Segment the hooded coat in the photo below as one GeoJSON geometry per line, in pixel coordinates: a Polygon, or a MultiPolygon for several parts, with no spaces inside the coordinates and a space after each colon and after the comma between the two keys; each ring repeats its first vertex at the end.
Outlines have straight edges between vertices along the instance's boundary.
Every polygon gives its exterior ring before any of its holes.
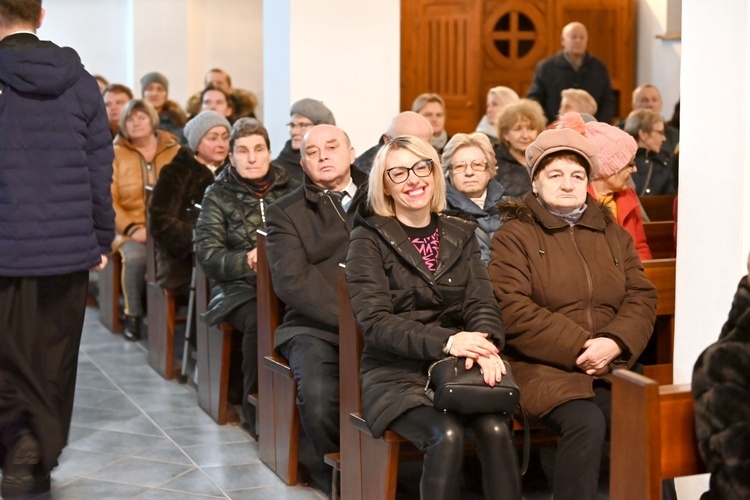
{"type": "Polygon", "coordinates": [[[498,143],[494,148],[497,162],[497,172],[494,179],[501,184],[504,188],[506,196],[516,197],[521,198],[532,189],[531,179],[527,167],[517,161],[502,143],[498,143]]]}
{"type": "Polygon", "coordinates": [[[0,40],[0,275],[20,277],[61,275],[86,270],[100,263],[102,254],[108,254],[114,231],[112,201],[109,187],[112,181],[112,145],[105,108],[95,80],[84,68],[77,53],[71,48],[63,48],[28,33],[18,33],[0,40]]]}
{"type": "Polygon", "coordinates": [[[710,491],[703,495],[702,500],[745,499],[750,498],[750,446],[750,376],[748,372],[750,365],[750,284],[746,275],[741,281],[735,295],[731,310],[717,342],[707,348],[699,357],[695,365],[692,380],[692,389],[695,400],[695,420],[699,451],[711,475],[710,482],[710,491]]]}
{"type": "Polygon", "coordinates": [[[233,167],[224,168],[206,191],[196,229],[197,258],[212,285],[210,298],[205,320],[210,325],[218,324],[237,308],[256,297],[256,272],[248,266],[246,254],[256,247],[257,229],[265,229],[265,216],[268,205],[290,192],[297,186],[280,167],[272,163],[273,180],[270,187],[261,198],[246,187],[233,167]]]}
{"type": "Polygon", "coordinates": [[[656,290],[646,277],[631,237],[593,197],[587,196],[587,207],[578,223],[572,226],[550,213],[530,192],[519,204],[501,204],[507,219],[494,237],[488,272],[502,313],[507,345],[506,351],[521,391],[521,404],[533,419],[542,417],[561,404],[573,400],[593,397],[593,378],[577,368],[576,362],[587,339],[597,337],[609,337],[617,343],[623,352],[610,365],[610,369],[631,368],[647,344],[653,330],[657,300],[656,290]]]}
{"type": "Polygon", "coordinates": [[[357,322],[364,338],[364,346],[361,361],[362,406],[364,417],[374,436],[381,436],[393,420],[411,408],[432,405],[424,390],[427,379],[427,369],[431,363],[444,357],[442,347],[450,336],[461,331],[486,332],[499,349],[503,348],[504,338],[500,312],[492,294],[491,286],[474,233],[476,223],[443,214],[438,214],[439,246],[439,262],[435,273],[431,272],[396,218],[376,215],[360,210],[356,217],[346,262],[347,287],[357,322]]]}

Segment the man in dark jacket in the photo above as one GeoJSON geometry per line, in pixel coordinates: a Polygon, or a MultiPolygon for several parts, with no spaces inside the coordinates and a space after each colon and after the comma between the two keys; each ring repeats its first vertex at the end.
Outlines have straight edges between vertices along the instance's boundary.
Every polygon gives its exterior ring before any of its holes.
{"type": "Polygon", "coordinates": [[[114,233],[114,216],[110,191],[113,155],[106,111],[96,80],[85,70],[75,50],[39,40],[35,34],[44,16],[40,0],[0,0],[0,438],[6,451],[1,492],[4,498],[21,496],[31,491],[49,491],[49,474],[68,439],[73,404],[78,354],[87,297],[88,270],[104,267],[114,233]]]}
{"type": "Polygon", "coordinates": [[[383,145],[391,141],[393,138],[408,135],[417,136],[429,145],[433,131],[432,126],[426,118],[418,113],[411,111],[405,111],[397,115],[390,121],[386,131],[381,137],[376,145],[372,147],[357,157],[354,164],[360,170],[368,174],[372,168],[372,164],[377,153],[383,145]]]}
{"type": "Polygon", "coordinates": [[[331,111],[320,101],[309,98],[304,98],[294,103],[290,109],[290,121],[287,125],[290,133],[290,139],[285,145],[277,158],[272,162],[282,167],[290,178],[297,182],[302,183],[304,175],[300,162],[301,158],[300,147],[304,136],[307,131],[316,125],[324,124],[335,125],[335,118],[331,111]]]}
{"type": "Polygon", "coordinates": [[[578,22],[571,22],[563,28],[561,40],[562,50],[557,54],[538,63],[534,77],[526,97],[539,101],[544,110],[549,123],[556,119],[560,106],[562,89],[574,88],[585,90],[596,100],[598,108],[596,115],[597,120],[610,124],[614,118],[615,100],[607,67],[602,61],[587,52],[588,33],[585,26],[578,22]]]}
{"type": "Polygon", "coordinates": [[[316,462],[308,465],[313,475],[313,485],[325,491],[330,491],[330,469],[323,464],[324,454],[339,450],[338,331],[338,264],[345,261],[355,209],[365,197],[366,176],[351,165],[354,160],[354,151],[346,134],[333,125],[319,125],[310,129],[301,143],[302,158],[305,180],[303,186],[269,206],[267,213],[267,251],[275,292],[287,306],[283,323],[275,332],[275,346],[288,360],[297,384],[297,403],[303,428],[315,448],[316,462]]]}

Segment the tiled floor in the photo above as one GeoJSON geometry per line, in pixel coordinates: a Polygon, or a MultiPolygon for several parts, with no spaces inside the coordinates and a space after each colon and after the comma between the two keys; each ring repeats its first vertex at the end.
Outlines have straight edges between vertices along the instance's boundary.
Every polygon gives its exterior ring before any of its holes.
{"type": "Polygon", "coordinates": [[[174,381],[166,381],[148,366],[145,343],[136,344],[127,342],[119,335],[113,335],[100,324],[97,309],[88,309],[80,353],[74,413],[69,443],[52,475],[52,492],[41,498],[66,499],[175,499],[210,498],[296,500],[325,498],[319,491],[302,486],[288,487],[258,459],[258,444],[240,427],[235,425],[218,426],[198,405],[194,387],[174,381]]]}

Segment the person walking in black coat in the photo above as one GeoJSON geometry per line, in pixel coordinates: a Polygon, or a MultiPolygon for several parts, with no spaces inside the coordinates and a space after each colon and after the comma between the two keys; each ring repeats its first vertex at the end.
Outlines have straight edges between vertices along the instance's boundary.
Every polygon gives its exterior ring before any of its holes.
{"type": "Polygon", "coordinates": [[[1,492],[3,498],[21,497],[30,492],[46,492],[50,489],[49,474],[68,440],[74,398],[77,363],[88,291],[89,269],[103,269],[114,235],[114,214],[111,195],[113,148],[104,104],[96,79],[85,70],[76,51],[41,40],[35,34],[45,16],[39,0],[0,0],[0,461],[5,454],[1,492]]]}
{"type": "Polygon", "coordinates": [[[520,475],[511,436],[512,420],[500,414],[463,415],[436,410],[424,389],[427,382],[426,366],[449,355],[466,358],[465,368],[470,369],[476,363],[481,367],[486,384],[493,386],[502,379],[506,369],[499,353],[504,346],[504,334],[500,314],[475,236],[476,223],[439,213],[445,208],[445,179],[434,148],[414,136],[394,138],[381,149],[375,158],[369,180],[368,203],[358,211],[346,261],[346,278],[353,309],[364,339],[361,369],[363,415],[374,437],[380,437],[388,429],[396,431],[425,453],[420,489],[421,499],[459,499],[465,438],[471,430],[481,464],[485,497],[491,499],[521,499],[520,475]]]}

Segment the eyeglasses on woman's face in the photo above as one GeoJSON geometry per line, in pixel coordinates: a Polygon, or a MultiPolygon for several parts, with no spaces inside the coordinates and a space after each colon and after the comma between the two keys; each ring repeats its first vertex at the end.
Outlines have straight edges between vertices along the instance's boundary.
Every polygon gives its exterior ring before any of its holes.
{"type": "Polygon", "coordinates": [[[474,160],[470,162],[466,161],[458,162],[450,166],[451,171],[456,174],[460,174],[465,172],[469,167],[475,172],[484,172],[488,167],[487,161],[478,160],[474,160]]]}
{"type": "Polygon", "coordinates": [[[406,182],[411,171],[415,176],[423,178],[428,176],[431,174],[433,166],[433,161],[430,159],[423,159],[415,163],[410,167],[397,166],[387,169],[386,173],[391,181],[396,184],[400,184],[406,182]]]}

